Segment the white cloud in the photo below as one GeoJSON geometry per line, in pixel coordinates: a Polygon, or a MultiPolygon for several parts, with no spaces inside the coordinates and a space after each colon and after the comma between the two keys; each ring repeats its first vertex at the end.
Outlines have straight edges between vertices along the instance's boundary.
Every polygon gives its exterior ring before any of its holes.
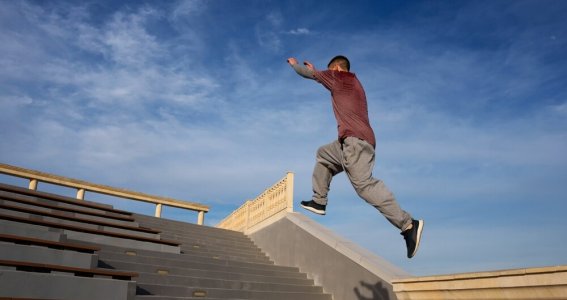
{"type": "MultiPolygon", "coordinates": [[[[46,12],[33,6],[25,6],[27,19],[22,21],[30,24],[20,27],[20,31],[28,31],[27,34],[11,34],[10,41],[5,44],[12,46],[1,51],[6,54],[1,62],[5,71],[0,76],[24,81],[29,80],[54,85],[51,95],[42,94],[43,98],[59,99],[72,98],[75,105],[80,102],[96,107],[98,102],[108,107],[111,113],[113,106],[136,105],[135,112],[149,104],[164,102],[182,106],[186,109],[195,106],[209,98],[218,85],[215,80],[202,71],[195,73],[184,72],[182,68],[186,61],[177,57],[171,43],[158,42],[155,36],[149,33],[146,28],[148,21],[158,19],[161,13],[152,9],[143,7],[132,13],[117,12],[107,23],[96,27],[77,17],[64,18],[59,16],[57,10],[46,12]],[[37,47],[37,42],[48,45],[54,42],[66,46],[61,53],[53,52],[47,47],[37,47]],[[99,56],[90,61],[79,59],[81,53],[76,50],[85,51],[99,56]],[[50,31],[33,32],[45,23],[49,24],[50,31]],[[53,16],[47,21],[42,20],[42,14],[53,16]],[[22,49],[34,49],[31,53],[22,49]],[[20,55],[31,56],[23,59],[20,55]],[[77,45],[78,49],[69,45],[77,45]]],[[[60,101],[54,100],[54,105],[57,109],[60,101]]]]}
{"type": "Polygon", "coordinates": [[[262,20],[256,24],[255,29],[256,40],[261,47],[266,49],[272,52],[277,53],[281,52],[283,48],[283,44],[282,40],[280,36],[281,27],[283,23],[283,18],[280,12],[271,12],[262,20]]]}
{"type": "Polygon", "coordinates": [[[190,18],[201,13],[206,10],[206,2],[202,0],[183,0],[181,1],[177,1],[173,9],[171,14],[171,18],[175,21],[180,21],[183,19],[190,18]]]}
{"type": "Polygon", "coordinates": [[[560,116],[567,117],[567,101],[560,104],[554,105],[553,105],[550,107],[552,111],[560,115],[560,116]]]}
{"type": "Polygon", "coordinates": [[[283,23],[283,18],[280,12],[270,12],[266,17],[266,19],[270,25],[276,28],[280,28],[283,23]]]}
{"type": "Polygon", "coordinates": [[[296,28],[298,29],[293,29],[287,32],[288,33],[292,35],[308,35],[312,33],[309,29],[305,28],[296,28]]]}
{"type": "Polygon", "coordinates": [[[260,26],[256,27],[256,36],[258,43],[261,47],[265,48],[271,51],[277,52],[281,51],[282,47],[282,42],[277,32],[270,29],[266,29],[260,26]]]}
{"type": "Polygon", "coordinates": [[[107,52],[112,60],[117,64],[124,65],[135,68],[143,67],[147,63],[159,58],[163,53],[156,38],[148,33],[145,28],[145,20],[153,14],[143,11],[136,14],[125,15],[121,13],[115,14],[113,20],[109,23],[102,36],[101,41],[108,50],[107,52]]]}

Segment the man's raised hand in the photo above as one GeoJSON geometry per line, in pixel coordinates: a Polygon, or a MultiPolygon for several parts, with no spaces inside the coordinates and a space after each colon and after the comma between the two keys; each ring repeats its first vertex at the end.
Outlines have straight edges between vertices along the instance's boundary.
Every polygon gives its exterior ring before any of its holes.
{"type": "Polygon", "coordinates": [[[294,65],[298,63],[297,62],[296,58],[290,57],[292,58],[288,58],[287,61],[290,65],[294,65]]]}

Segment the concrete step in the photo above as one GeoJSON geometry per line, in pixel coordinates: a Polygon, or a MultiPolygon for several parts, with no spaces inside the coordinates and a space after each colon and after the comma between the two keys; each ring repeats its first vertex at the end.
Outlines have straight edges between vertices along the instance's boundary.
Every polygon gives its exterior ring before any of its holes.
{"type": "Polygon", "coordinates": [[[208,248],[203,248],[187,247],[181,244],[181,249],[182,253],[194,255],[198,256],[221,257],[229,257],[234,260],[249,261],[271,263],[271,261],[265,254],[261,253],[253,254],[255,253],[246,253],[235,251],[233,251],[229,248],[223,248],[219,249],[215,248],[212,249],[208,248]]]}
{"type": "MultiPolygon", "coordinates": [[[[174,269],[182,271],[183,270],[201,270],[245,274],[277,277],[290,278],[306,278],[306,275],[290,269],[289,267],[283,267],[272,265],[254,265],[254,267],[244,267],[217,265],[191,261],[183,262],[159,260],[153,260],[147,259],[145,263],[117,260],[99,257],[99,264],[101,267],[110,266],[119,270],[126,270],[136,272],[156,273],[158,269],[166,271],[174,269]]],[[[181,275],[184,273],[175,273],[181,275]]]]}
{"type": "Polygon", "coordinates": [[[220,243],[215,243],[207,241],[200,240],[196,240],[180,239],[172,238],[168,235],[162,235],[164,239],[179,241],[184,247],[191,247],[196,249],[194,250],[202,249],[205,251],[210,251],[216,249],[224,249],[228,248],[231,249],[231,252],[238,253],[242,254],[265,255],[260,248],[255,245],[250,245],[238,247],[220,243]]]}
{"type": "Polygon", "coordinates": [[[111,219],[115,221],[121,221],[129,223],[134,223],[133,217],[129,215],[117,214],[104,210],[101,210],[89,207],[84,207],[69,203],[55,201],[53,200],[44,200],[29,196],[9,193],[0,190],[0,200],[15,202],[37,207],[41,207],[54,210],[101,217],[107,219],[111,219]],[[61,204],[68,204],[65,206],[61,204]]]}
{"type": "Polygon", "coordinates": [[[72,251],[52,249],[45,247],[37,246],[21,245],[8,242],[0,242],[0,259],[16,261],[23,261],[35,263],[46,264],[88,269],[96,267],[99,258],[96,255],[72,251]]]}
{"type": "Polygon", "coordinates": [[[167,228],[173,233],[197,232],[201,232],[206,231],[212,236],[221,236],[229,238],[240,239],[247,237],[241,232],[234,231],[203,225],[199,225],[188,223],[184,223],[178,224],[177,221],[160,218],[151,217],[150,216],[151,220],[143,219],[137,217],[138,215],[134,217],[139,223],[149,224],[153,225],[157,227],[167,228]]]}
{"type": "Polygon", "coordinates": [[[238,237],[231,234],[226,234],[220,233],[215,230],[211,232],[211,227],[204,227],[198,230],[173,230],[169,228],[150,223],[137,222],[143,226],[157,229],[171,236],[183,239],[191,239],[189,240],[201,239],[205,241],[217,242],[237,246],[241,245],[242,246],[255,245],[248,237],[241,233],[238,237]]]}
{"type": "Polygon", "coordinates": [[[266,255],[256,255],[252,256],[240,255],[237,253],[232,253],[229,247],[224,252],[222,249],[210,250],[199,248],[198,249],[190,248],[180,253],[175,253],[159,252],[149,249],[141,249],[133,247],[126,243],[122,245],[112,245],[99,243],[95,243],[92,241],[81,240],[80,243],[90,245],[101,247],[102,251],[106,252],[131,255],[135,255],[169,259],[177,259],[178,255],[184,255],[184,259],[195,260],[214,260],[218,261],[227,260],[238,262],[272,265],[274,264],[266,255]]]}
{"type": "Polygon", "coordinates": [[[150,233],[133,229],[127,229],[115,227],[111,225],[109,226],[94,224],[87,219],[85,220],[77,220],[60,216],[62,217],[51,215],[44,215],[39,213],[33,213],[23,212],[9,208],[4,207],[0,207],[0,214],[19,217],[28,219],[41,220],[58,224],[73,226],[77,226],[94,230],[101,230],[107,232],[117,233],[148,238],[156,239],[160,237],[160,234],[150,233]]]}
{"type": "Polygon", "coordinates": [[[63,236],[62,230],[51,230],[47,227],[4,220],[0,221],[0,232],[7,234],[15,235],[24,237],[41,239],[53,241],[62,241],[62,234],[63,236]]]}
{"type": "MultiPolygon", "coordinates": [[[[157,295],[136,295],[134,299],[135,300],[221,300],[222,298],[199,297],[173,297],[157,295]]],[[[245,299],[230,298],[233,300],[243,300],[245,299]]]]}
{"type": "Polygon", "coordinates": [[[252,241],[240,242],[234,242],[225,240],[221,237],[208,237],[193,235],[195,236],[189,236],[173,235],[163,231],[162,235],[164,238],[181,241],[183,244],[192,245],[210,245],[214,247],[229,247],[235,249],[241,250],[258,249],[257,245],[255,245],[252,241]]]}
{"type": "Polygon", "coordinates": [[[72,299],[91,300],[108,299],[125,300],[134,298],[136,289],[136,284],[132,281],[118,280],[103,278],[93,278],[73,276],[66,274],[40,273],[0,269],[1,280],[0,281],[0,297],[30,299],[72,299]]]}
{"type": "Polygon", "coordinates": [[[241,299],[262,299],[287,300],[291,299],[298,300],[332,300],[332,296],[328,294],[318,293],[296,292],[265,291],[247,290],[224,289],[208,288],[199,288],[175,285],[162,285],[139,283],[137,285],[137,294],[139,295],[147,292],[150,294],[164,296],[183,296],[188,297],[202,295],[212,298],[227,299],[232,299],[236,298],[241,299]]]}
{"type": "Polygon", "coordinates": [[[140,284],[173,285],[187,286],[188,287],[213,288],[243,290],[274,291],[290,291],[295,292],[318,293],[322,293],[322,288],[314,286],[312,280],[305,280],[304,284],[298,285],[275,283],[268,283],[249,281],[244,281],[228,280],[212,278],[193,277],[185,276],[165,275],[146,273],[138,273],[139,277],[135,280],[140,284]]]}
{"type": "Polygon", "coordinates": [[[13,224],[18,222],[21,227],[32,226],[34,230],[53,231],[61,234],[61,236],[65,235],[68,239],[83,242],[91,242],[95,243],[134,248],[156,251],[175,253],[180,253],[181,249],[176,242],[151,239],[101,231],[48,222],[41,220],[36,220],[25,218],[21,218],[0,214],[0,224],[8,223],[13,224]]]}
{"type": "Polygon", "coordinates": [[[201,251],[185,250],[182,248],[181,254],[186,255],[192,259],[196,259],[197,260],[201,259],[226,260],[237,262],[246,263],[260,264],[269,265],[274,265],[274,262],[264,255],[251,256],[247,256],[236,253],[231,253],[229,248],[225,251],[220,250],[216,251],[201,251]]]}
{"type": "Polygon", "coordinates": [[[240,249],[236,250],[230,247],[219,247],[207,245],[200,245],[196,244],[192,245],[188,245],[181,242],[181,248],[183,253],[195,255],[200,256],[224,256],[228,255],[235,258],[250,259],[254,260],[269,261],[269,258],[258,248],[253,248],[246,250],[240,249]]]}
{"type": "Polygon", "coordinates": [[[85,219],[92,220],[96,222],[104,222],[115,225],[119,226],[140,227],[139,224],[131,220],[124,220],[111,218],[107,216],[95,214],[87,213],[83,213],[79,211],[67,209],[62,209],[57,206],[47,205],[43,205],[29,201],[16,201],[4,199],[0,199],[0,204],[5,204],[7,205],[20,207],[26,209],[31,209],[39,211],[48,214],[58,214],[74,218],[85,219]]]}
{"type": "Polygon", "coordinates": [[[278,266],[271,264],[261,264],[228,260],[224,260],[208,258],[200,258],[194,259],[194,257],[182,254],[175,257],[166,258],[162,257],[148,256],[141,255],[139,254],[135,256],[116,252],[109,252],[105,250],[98,251],[99,259],[105,260],[109,260],[130,262],[142,264],[150,264],[174,267],[193,268],[201,268],[208,267],[208,265],[230,267],[254,269],[260,269],[271,268],[287,272],[299,272],[299,269],[295,267],[290,267],[278,266]]]}
{"type": "Polygon", "coordinates": [[[215,247],[229,247],[234,250],[242,250],[259,249],[250,238],[240,233],[239,238],[223,236],[222,234],[212,235],[208,231],[210,228],[205,227],[197,232],[192,232],[174,233],[173,235],[171,230],[166,228],[153,227],[162,231],[162,236],[165,238],[176,240],[188,245],[209,245],[215,247]]]}
{"type": "Polygon", "coordinates": [[[133,217],[141,224],[148,224],[155,225],[156,228],[166,228],[168,232],[176,233],[191,232],[201,232],[206,231],[209,236],[217,236],[217,235],[230,238],[243,239],[241,238],[248,239],[243,233],[219,228],[200,225],[189,223],[173,220],[138,214],[134,214],[133,217]]]}
{"type": "Polygon", "coordinates": [[[222,240],[222,238],[211,238],[205,239],[202,235],[197,237],[187,237],[183,238],[178,235],[171,235],[166,231],[160,235],[165,239],[178,241],[181,243],[182,250],[186,252],[202,252],[207,254],[222,255],[225,253],[229,253],[234,256],[240,256],[255,259],[265,259],[269,260],[266,255],[252,241],[247,238],[246,244],[238,242],[238,243],[227,242],[222,240]]]}
{"type": "Polygon", "coordinates": [[[179,246],[167,243],[163,243],[158,240],[154,241],[144,240],[139,240],[131,238],[126,238],[90,233],[82,232],[71,230],[63,230],[63,232],[69,241],[86,242],[91,242],[100,245],[108,245],[120,247],[127,247],[135,249],[154,251],[172,253],[180,253],[181,249],[179,246]]]}
{"type": "Polygon", "coordinates": [[[250,269],[221,268],[205,269],[198,269],[171,267],[164,267],[160,265],[151,265],[99,259],[99,268],[109,268],[124,271],[128,271],[142,273],[165,274],[169,275],[180,276],[196,277],[246,281],[259,282],[303,285],[307,279],[306,274],[300,273],[278,272],[274,272],[250,269]]]}
{"type": "Polygon", "coordinates": [[[243,257],[233,255],[229,252],[222,252],[218,254],[204,251],[203,252],[189,251],[179,254],[159,252],[150,250],[136,249],[126,246],[115,246],[99,244],[87,242],[82,242],[80,243],[100,247],[102,251],[114,253],[145,256],[170,259],[176,259],[179,255],[183,255],[187,259],[191,259],[196,260],[203,259],[230,260],[253,263],[266,264],[273,265],[273,262],[266,257],[254,260],[243,260],[243,257]]]}
{"type": "MultiPolygon", "coordinates": [[[[180,234],[172,234],[170,230],[157,227],[153,225],[155,229],[162,231],[161,235],[165,238],[179,241],[187,245],[198,245],[203,246],[208,245],[214,248],[225,247],[229,247],[232,249],[240,251],[248,251],[251,249],[259,249],[253,241],[246,236],[242,236],[237,239],[230,237],[228,238],[222,235],[212,236],[207,231],[193,232],[188,232],[180,234]]],[[[148,224],[142,224],[146,226],[152,226],[148,224]]]]}
{"type": "Polygon", "coordinates": [[[249,237],[240,238],[237,240],[233,238],[228,238],[221,236],[212,236],[207,234],[207,232],[201,232],[197,233],[193,232],[189,232],[181,234],[172,234],[170,230],[166,229],[160,229],[164,235],[171,239],[186,241],[192,243],[197,243],[212,244],[224,246],[228,246],[238,248],[243,248],[256,247],[253,241],[248,238],[249,237]]]}

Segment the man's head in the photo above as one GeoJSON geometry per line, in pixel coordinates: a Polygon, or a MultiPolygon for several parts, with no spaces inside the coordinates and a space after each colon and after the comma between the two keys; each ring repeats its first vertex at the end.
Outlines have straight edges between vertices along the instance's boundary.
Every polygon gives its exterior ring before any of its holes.
{"type": "Polygon", "coordinates": [[[350,71],[350,63],[347,57],[346,57],[342,55],[338,55],[331,59],[331,60],[328,65],[328,70],[350,71]]]}

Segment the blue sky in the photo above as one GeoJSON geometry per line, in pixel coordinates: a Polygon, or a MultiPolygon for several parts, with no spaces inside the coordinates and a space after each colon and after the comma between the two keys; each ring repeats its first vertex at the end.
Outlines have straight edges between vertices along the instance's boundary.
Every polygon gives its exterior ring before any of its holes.
{"type": "MultiPolygon", "coordinates": [[[[295,203],[310,197],[311,174],[316,148],[337,138],[329,93],[320,85],[297,76],[285,62],[290,55],[324,68],[331,57],[342,53],[351,59],[352,69],[364,85],[378,145],[374,175],[387,183],[404,209],[427,222],[422,247],[415,258],[407,261],[402,237],[378,212],[357,197],[344,174],[338,175],[332,184],[327,216],[308,216],[415,275],[423,275],[566,264],[567,155],[567,1],[174,1],[0,1],[0,157],[1,162],[108,185],[208,204],[207,224],[212,226],[245,201],[254,197],[292,170],[295,174],[295,203]]],[[[88,194],[92,199],[113,203],[116,207],[152,214],[152,205],[110,199],[88,194]]],[[[165,216],[193,221],[197,216],[166,207],[165,216]]],[[[25,185],[24,181],[2,176],[1,181],[25,185]]]]}

